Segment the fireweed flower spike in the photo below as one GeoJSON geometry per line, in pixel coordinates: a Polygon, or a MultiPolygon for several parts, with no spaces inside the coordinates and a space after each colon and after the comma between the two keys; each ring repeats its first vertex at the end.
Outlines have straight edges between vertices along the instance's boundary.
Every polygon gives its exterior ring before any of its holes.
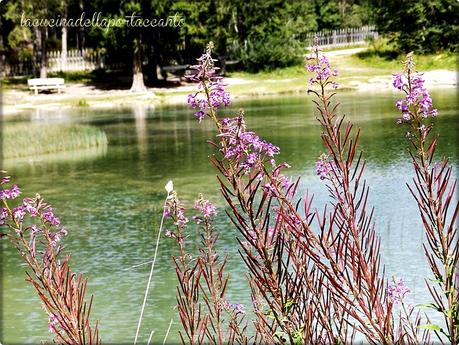
{"type": "Polygon", "coordinates": [[[192,217],[198,225],[198,230],[202,240],[198,248],[198,256],[194,259],[187,250],[186,233],[190,231],[188,227],[188,221],[184,221],[184,207],[178,199],[176,192],[167,202],[168,213],[174,229],[169,231],[170,237],[174,238],[179,248],[179,255],[173,258],[178,279],[177,292],[177,309],[185,332],[179,332],[183,344],[200,344],[209,343],[221,345],[228,344],[247,343],[240,340],[243,333],[240,327],[244,309],[240,305],[236,306],[237,310],[231,309],[230,321],[226,324],[222,314],[225,304],[225,294],[228,278],[224,272],[227,258],[221,259],[215,249],[215,244],[218,238],[218,234],[213,224],[217,211],[216,207],[200,194],[193,207],[198,211],[200,215],[192,217]]]}
{"type": "Polygon", "coordinates": [[[27,281],[33,285],[43,303],[43,308],[49,319],[48,330],[53,333],[56,343],[81,345],[86,344],[100,345],[97,322],[93,325],[89,320],[92,303],[92,295],[89,301],[84,300],[87,282],[82,276],[71,271],[69,267],[69,255],[62,259],[60,255],[62,250],[61,241],[67,234],[67,230],[61,226],[61,222],[56,216],[52,207],[38,194],[33,198],[25,198],[15,207],[11,207],[10,203],[16,202],[21,192],[18,186],[14,183],[9,189],[10,177],[6,176],[1,178],[0,236],[9,238],[11,242],[18,250],[22,258],[30,269],[27,273],[27,281]]]}
{"type": "Polygon", "coordinates": [[[228,118],[218,119],[216,111],[222,105],[226,106],[230,104],[230,95],[224,90],[224,86],[221,82],[221,77],[216,76],[217,67],[215,67],[215,60],[211,56],[213,44],[209,43],[205,53],[198,60],[199,64],[191,67],[195,70],[195,74],[190,77],[191,80],[198,82],[198,91],[194,94],[188,95],[188,103],[194,109],[199,108],[199,110],[195,115],[200,122],[206,117],[211,118],[218,130],[218,136],[220,140],[220,150],[226,159],[231,160],[232,169],[238,170],[242,168],[247,175],[253,170],[263,170],[263,164],[270,161],[274,167],[275,163],[274,156],[280,153],[280,148],[262,139],[252,132],[247,131],[243,111],[237,116],[233,118],[228,118]]]}
{"type": "MultiPolygon", "coordinates": [[[[339,104],[331,102],[337,85],[334,78],[339,72],[333,71],[328,60],[319,50],[316,37],[312,54],[306,57],[306,70],[313,74],[308,92],[316,96],[314,102],[319,113],[317,119],[322,127],[322,142],[327,150],[316,163],[316,171],[320,178],[327,181],[327,187],[331,198],[329,214],[317,215],[322,239],[323,254],[330,262],[330,267],[322,271],[332,283],[327,286],[335,303],[348,303],[348,306],[336,313],[336,317],[357,322],[352,327],[362,333],[370,344],[390,344],[402,342],[415,342],[416,330],[405,337],[406,327],[413,325],[410,320],[397,326],[393,321],[394,316],[389,296],[394,296],[397,291],[387,287],[384,271],[380,266],[381,260],[379,249],[379,239],[376,234],[372,217],[367,205],[369,190],[364,179],[365,162],[361,151],[358,146],[359,130],[355,131],[351,122],[345,121],[345,116],[338,113],[339,104]],[[337,246],[333,243],[344,243],[337,246]]],[[[339,342],[347,342],[346,337],[339,339],[339,342]]]]}
{"type": "Polygon", "coordinates": [[[317,175],[319,176],[321,180],[328,178],[330,174],[333,170],[332,166],[332,162],[328,159],[328,155],[324,154],[321,154],[318,161],[317,160],[315,166],[317,175]]]}
{"type": "MultiPolygon", "coordinates": [[[[194,205],[194,208],[200,212],[205,219],[210,219],[215,217],[217,213],[216,207],[209,201],[208,200],[204,200],[202,194],[200,194],[194,205]]],[[[198,217],[192,217],[196,220],[200,218],[198,217]]]]}
{"type": "Polygon", "coordinates": [[[191,69],[195,70],[195,73],[189,77],[190,80],[198,82],[198,90],[196,93],[188,95],[187,102],[193,109],[198,109],[194,115],[200,122],[207,116],[212,118],[216,123],[217,121],[214,109],[219,108],[221,105],[228,106],[231,102],[229,93],[225,91],[225,85],[221,83],[222,78],[216,74],[216,73],[219,68],[215,66],[216,60],[211,57],[213,44],[211,41],[207,47],[206,52],[198,59],[198,64],[191,66],[191,69]]]}
{"type": "Polygon", "coordinates": [[[393,277],[393,283],[388,285],[386,292],[388,298],[391,302],[396,304],[403,301],[404,298],[406,294],[411,292],[411,290],[407,287],[402,279],[397,280],[393,277]]]}
{"type": "Polygon", "coordinates": [[[432,100],[424,84],[423,74],[416,72],[412,53],[407,55],[407,59],[403,62],[404,66],[404,71],[393,75],[393,87],[405,93],[406,97],[396,101],[395,105],[401,112],[401,116],[396,122],[400,124],[405,123],[410,123],[413,121],[419,122],[421,117],[435,117],[438,113],[437,109],[433,108],[432,100]]]}
{"type": "Polygon", "coordinates": [[[319,50],[317,44],[317,38],[314,38],[313,45],[313,50],[312,54],[307,54],[305,58],[306,66],[306,70],[313,73],[313,75],[309,80],[309,86],[312,87],[316,85],[321,85],[325,87],[329,85],[334,89],[338,89],[338,85],[336,81],[332,80],[332,77],[338,77],[338,70],[334,69],[332,71],[328,58],[323,54],[319,50]]]}
{"type": "Polygon", "coordinates": [[[434,279],[427,279],[426,283],[432,299],[431,308],[439,312],[444,320],[445,328],[435,325],[423,325],[427,329],[436,330],[435,334],[443,344],[445,335],[450,344],[459,345],[459,278],[457,274],[459,267],[459,246],[457,242],[458,231],[457,226],[459,211],[459,202],[454,197],[456,190],[457,179],[452,179],[452,169],[447,158],[443,157],[440,162],[436,162],[434,158],[438,138],[429,136],[433,126],[430,118],[437,115],[437,110],[433,108],[432,101],[424,85],[422,74],[416,71],[412,52],[403,63],[404,67],[403,72],[394,75],[394,87],[404,93],[405,97],[396,102],[396,107],[403,113],[397,122],[409,126],[408,139],[411,145],[410,155],[415,173],[412,183],[408,185],[409,190],[417,203],[427,240],[424,244],[424,251],[434,279]]]}

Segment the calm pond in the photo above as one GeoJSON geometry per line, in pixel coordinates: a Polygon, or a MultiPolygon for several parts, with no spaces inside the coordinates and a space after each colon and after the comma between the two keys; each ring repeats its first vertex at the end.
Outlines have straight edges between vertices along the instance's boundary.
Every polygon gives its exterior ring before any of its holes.
{"type": "MultiPolygon", "coordinates": [[[[100,332],[104,343],[132,343],[134,337],[149,271],[149,265],[131,267],[152,259],[155,235],[159,224],[166,182],[172,179],[181,199],[189,205],[200,191],[220,207],[217,223],[221,233],[219,244],[222,253],[229,256],[228,271],[230,275],[229,300],[234,303],[248,303],[249,299],[243,264],[237,253],[236,231],[226,220],[213,169],[208,159],[211,149],[205,141],[215,135],[209,122],[198,124],[189,108],[184,106],[147,108],[139,107],[94,110],[76,109],[68,111],[25,114],[21,120],[33,126],[44,121],[64,123],[81,123],[97,127],[108,135],[108,147],[100,150],[72,153],[55,157],[4,162],[4,167],[23,190],[23,196],[33,196],[37,191],[52,204],[69,232],[64,241],[67,251],[72,253],[73,269],[84,272],[89,279],[89,289],[95,296],[92,318],[100,320],[100,332]]],[[[340,93],[341,109],[362,129],[361,144],[368,162],[366,177],[371,187],[370,201],[376,208],[376,229],[382,240],[381,249],[388,276],[402,277],[411,290],[410,299],[416,303],[430,302],[423,282],[428,270],[421,248],[423,233],[413,200],[407,192],[405,184],[411,179],[412,173],[406,149],[405,129],[394,124],[397,112],[393,105],[398,94],[389,93],[340,93]]],[[[320,129],[314,117],[314,110],[310,97],[305,95],[264,98],[235,102],[228,114],[244,107],[248,125],[262,137],[281,147],[280,160],[292,164],[291,175],[302,175],[301,191],[309,190],[315,193],[315,206],[321,208],[327,197],[325,186],[315,174],[314,163],[323,150],[319,137],[320,129]]],[[[2,251],[3,268],[2,335],[4,343],[37,343],[41,340],[50,340],[52,335],[47,332],[47,319],[33,290],[25,281],[24,269],[18,253],[4,240],[2,251]]],[[[172,317],[173,323],[168,342],[176,342],[179,320],[174,310],[176,278],[171,259],[176,250],[173,240],[162,237],[159,254],[140,339],[145,344],[151,331],[155,331],[153,342],[161,342],[172,317]]],[[[432,91],[433,102],[440,112],[434,130],[440,134],[439,154],[448,154],[454,166],[458,166],[458,122],[456,89],[432,91]]],[[[192,234],[191,240],[197,243],[199,239],[192,234]]]]}

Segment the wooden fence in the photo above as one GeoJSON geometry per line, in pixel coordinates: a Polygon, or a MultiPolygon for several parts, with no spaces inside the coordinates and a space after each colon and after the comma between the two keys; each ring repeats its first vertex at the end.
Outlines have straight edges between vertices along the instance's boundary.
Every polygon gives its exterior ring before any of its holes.
{"type": "Polygon", "coordinates": [[[378,33],[374,27],[367,27],[355,28],[349,28],[330,31],[323,31],[315,33],[309,33],[297,38],[310,43],[308,44],[312,45],[313,37],[317,37],[318,41],[318,46],[325,48],[340,48],[352,46],[362,45],[366,44],[368,39],[378,39],[378,33]]]}
{"type": "Polygon", "coordinates": [[[51,51],[47,53],[48,70],[49,72],[70,71],[91,71],[97,69],[104,69],[104,55],[97,51],[90,49],[86,49],[82,50],[69,50],[66,57],[62,56],[61,51],[51,51]]]}
{"type": "Polygon", "coordinates": [[[23,76],[32,75],[33,68],[33,64],[31,59],[23,59],[16,63],[12,64],[8,64],[3,61],[1,65],[2,70],[0,72],[0,77],[6,77],[23,76]]]}
{"type": "MultiPolygon", "coordinates": [[[[91,71],[97,69],[107,69],[111,70],[125,67],[123,62],[106,64],[105,60],[105,56],[102,52],[91,49],[78,50],[74,49],[67,52],[67,56],[63,57],[60,51],[53,51],[47,52],[48,72],[71,71],[91,71]]],[[[351,46],[362,45],[370,38],[376,39],[378,34],[374,27],[362,27],[360,28],[352,28],[329,31],[325,31],[314,33],[310,33],[296,36],[295,39],[312,44],[313,38],[317,36],[318,40],[318,45],[323,48],[339,48],[351,46]]],[[[13,64],[3,64],[1,74],[6,77],[32,75],[33,67],[31,59],[26,59],[13,64]]]]}
{"type": "MultiPolygon", "coordinates": [[[[105,55],[99,51],[91,49],[78,50],[74,49],[68,51],[66,57],[62,56],[61,51],[51,51],[47,52],[47,72],[72,71],[92,71],[98,69],[105,69],[122,68],[121,64],[112,64],[108,67],[105,62],[105,55]]],[[[12,64],[3,64],[3,76],[7,77],[33,75],[33,63],[31,58],[27,59],[23,59],[16,63],[12,64]]]]}

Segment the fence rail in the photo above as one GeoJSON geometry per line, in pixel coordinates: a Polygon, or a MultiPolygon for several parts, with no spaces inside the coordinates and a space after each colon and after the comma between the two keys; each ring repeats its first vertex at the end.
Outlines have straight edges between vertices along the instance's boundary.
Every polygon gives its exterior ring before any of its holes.
{"type": "Polygon", "coordinates": [[[66,57],[61,55],[63,54],[59,51],[52,51],[47,53],[48,71],[52,72],[67,71],[84,71],[88,70],[91,71],[97,69],[104,69],[104,55],[97,51],[90,49],[85,49],[83,50],[69,50],[66,57]]]}
{"type": "Polygon", "coordinates": [[[349,28],[330,31],[323,31],[315,33],[309,33],[299,38],[304,41],[309,41],[312,46],[313,37],[317,37],[318,41],[318,46],[325,48],[340,48],[357,45],[364,45],[369,38],[376,39],[378,38],[378,33],[374,27],[365,26],[367,27],[355,28],[349,28]]]}
{"type": "MultiPolygon", "coordinates": [[[[91,71],[97,69],[118,69],[123,67],[124,63],[119,63],[107,65],[105,56],[102,52],[91,49],[77,50],[68,50],[66,57],[59,51],[53,51],[47,52],[47,67],[49,72],[70,71],[91,71]]],[[[375,28],[366,26],[359,28],[350,28],[331,31],[323,31],[315,33],[309,33],[295,37],[297,39],[311,44],[314,37],[318,37],[318,45],[323,48],[339,48],[365,44],[368,38],[372,38],[377,39],[378,33],[375,28]]],[[[31,59],[25,59],[14,64],[3,64],[3,68],[2,75],[6,77],[32,75],[33,69],[33,63],[31,59]]]]}
{"type": "MultiPolygon", "coordinates": [[[[66,56],[63,56],[61,51],[51,51],[47,52],[47,71],[49,72],[92,71],[97,69],[118,68],[120,64],[107,66],[105,62],[105,55],[99,51],[96,51],[92,49],[85,49],[81,50],[73,49],[67,52],[66,56]]],[[[12,64],[3,64],[3,76],[7,77],[33,75],[33,62],[31,58],[27,59],[23,59],[16,63],[12,64]]]]}

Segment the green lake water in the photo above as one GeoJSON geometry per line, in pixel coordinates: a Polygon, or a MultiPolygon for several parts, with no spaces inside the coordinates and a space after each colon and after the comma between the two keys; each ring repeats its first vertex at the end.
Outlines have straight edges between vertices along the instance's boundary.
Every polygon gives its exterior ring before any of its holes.
{"type": "MultiPolygon", "coordinates": [[[[220,208],[217,224],[220,231],[219,250],[229,256],[228,271],[230,278],[228,297],[231,302],[249,303],[249,296],[244,267],[237,251],[236,231],[224,216],[224,204],[218,190],[215,171],[207,158],[212,150],[205,141],[215,135],[210,122],[197,123],[190,109],[185,106],[153,108],[145,108],[140,104],[134,107],[95,110],[81,109],[36,112],[24,115],[19,119],[32,126],[44,123],[75,123],[93,126],[107,133],[108,147],[58,155],[53,157],[39,157],[3,162],[3,167],[23,189],[23,196],[33,196],[37,191],[54,206],[69,234],[64,240],[66,251],[72,253],[72,267],[89,277],[88,289],[95,295],[92,317],[100,321],[100,333],[104,343],[133,343],[134,336],[149,272],[149,265],[130,268],[152,259],[156,232],[159,225],[162,204],[165,194],[164,185],[171,179],[182,200],[189,206],[200,191],[220,208]]],[[[370,203],[376,207],[375,219],[377,232],[381,237],[381,249],[388,276],[402,277],[412,291],[409,297],[413,303],[425,303],[429,301],[423,278],[429,274],[422,250],[423,233],[415,205],[405,186],[413,174],[406,150],[408,143],[404,136],[405,129],[394,124],[398,114],[393,105],[398,95],[394,93],[340,93],[341,109],[361,130],[361,144],[368,162],[365,176],[371,186],[370,203]]],[[[290,174],[303,176],[300,187],[302,194],[308,189],[316,194],[315,205],[320,208],[327,199],[326,187],[315,174],[314,163],[323,150],[311,98],[305,95],[276,97],[237,101],[225,113],[229,115],[244,107],[248,126],[262,137],[281,147],[280,161],[285,161],[292,165],[290,174]]],[[[18,253],[4,240],[2,250],[2,344],[34,344],[53,338],[47,330],[47,319],[33,290],[25,281],[24,267],[18,253]]],[[[171,318],[174,322],[167,342],[177,342],[178,318],[174,310],[176,278],[171,259],[177,249],[172,240],[162,237],[159,249],[159,255],[139,340],[145,344],[151,331],[155,331],[153,343],[161,343],[171,318]]],[[[450,156],[456,177],[458,162],[458,106],[455,89],[432,91],[433,102],[439,110],[439,116],[435,121],[435,131],[441,135],[438,154],[450,156]]],[[[196,243],[200,240],[192,234],[189,241],[196,243]]]]}

